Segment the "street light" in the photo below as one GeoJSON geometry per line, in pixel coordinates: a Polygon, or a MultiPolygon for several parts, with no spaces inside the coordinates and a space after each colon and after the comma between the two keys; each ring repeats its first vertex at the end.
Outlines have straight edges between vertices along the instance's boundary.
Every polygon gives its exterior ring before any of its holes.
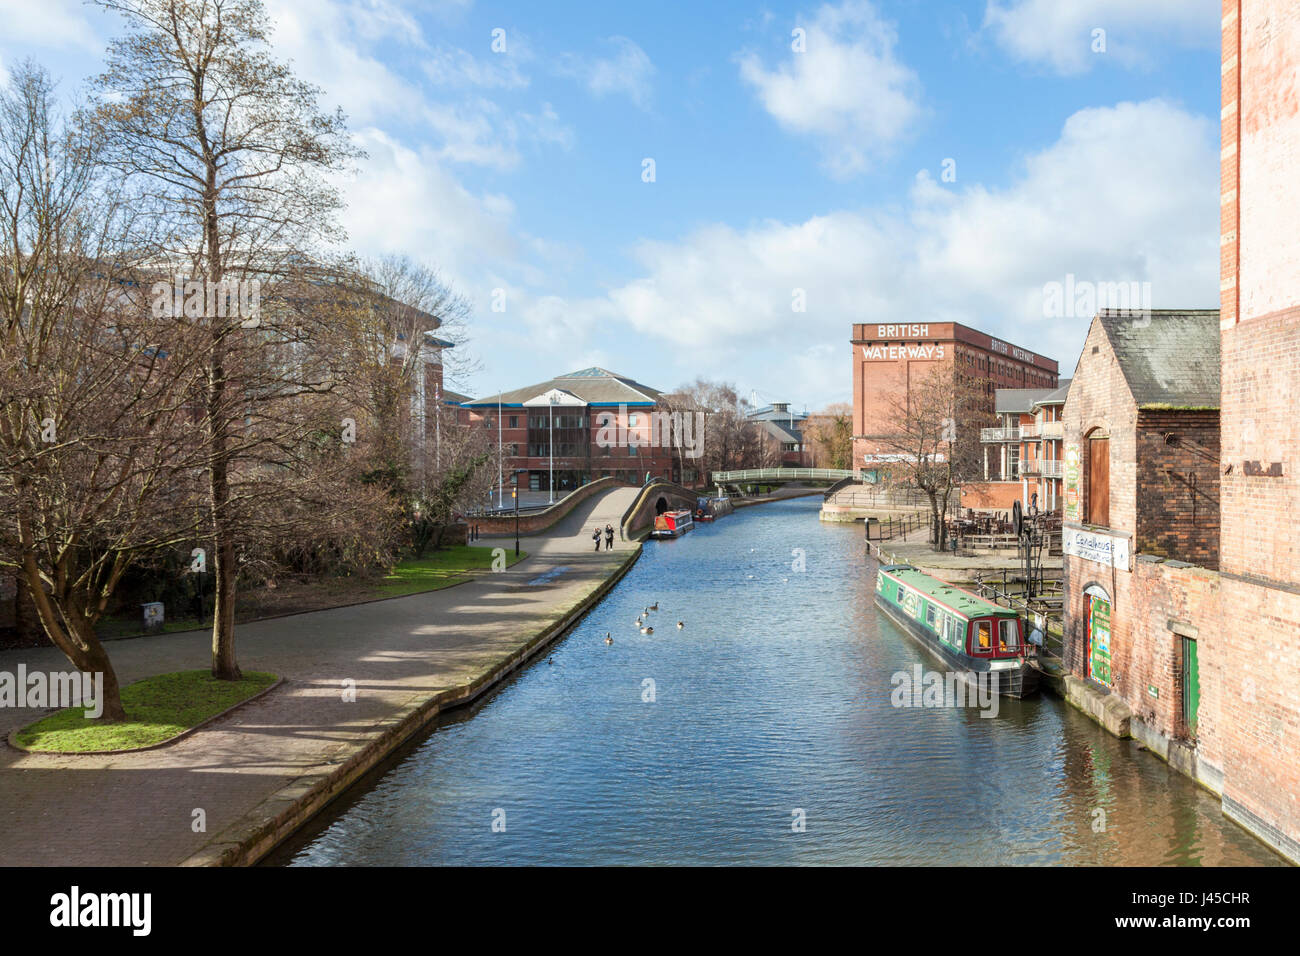
{"type": "Polygon", "coordinates": [[[515,556],[518,557],[520,552],[519,500],[519,476],[524,473],[527,469],[514,469],[514,481],[515,487],[512,491],[512,496],[515,502],[516,531],[515,544],[515,556]]]}
{"type": "Polygon", "coordinates": [[[548,448],[549,456],[549,476],[548,480],[549,488],[549,503],[554,505],[554,477],[553,440],[554,408],[558,401],[558,396],[551,394],[549,398],[550,419],[548,448]]]}

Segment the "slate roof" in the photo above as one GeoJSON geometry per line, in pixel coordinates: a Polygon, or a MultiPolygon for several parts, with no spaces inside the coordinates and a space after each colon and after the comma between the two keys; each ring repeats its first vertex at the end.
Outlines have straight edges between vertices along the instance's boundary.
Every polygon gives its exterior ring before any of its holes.
{"type": "Polygon", "coordinates": [[[801,431],[798,427],[792,428],[787,424],[781,421],[769,420],[763,420],[758,422],[775,438],[780,441],[801,443],[803,440],[801,431]]]}
{"type": "Polygon", "coordinates": [[[1220,408],[1220,331],[1218,310],[1152,310],[1148,320],[1112,310],[1103,310],[1097,317],[1109,340],[1123,375],[1138,407],[1163,406],[1178,408],[1220,408]]]}
{"type": "Polygon", "coordinates": [[[552,389],[560,389],[573,394],[588,404],[607,405],[644,405],[655,404],[663,393],[630,378],[599,367],[590,367],[562,375],[537,384],[464,402],[466,407],[477,407],[497,405],[519,405],[552,389]]]}
{"type": "Polygon", "coordinates": [[[995,391],[995,410],[996,414],[1013,413],[1027,413],[1031,411],[1034,404],[1052,393],[1057,389],[1031,389],[999,388],[995,391]]]}
{"type": "Polygon", "coordinates": [[[1034,402],[1034,407],[1049,405],[1064,404],[1067,398],[1069,389],[1072,379],[1062,379],[1057,389],[1051,391],[1046,395],[1034,402]]]}
{"type": "Polygon", "coordinates": [[[776,409],[773,405],[768,405],[748,414],[747,419],[755,421],[766,421],[783,422],[788,424],[792,421],[796,423],[802,422],[808,417],[806,413],[795,411],[789,408],[783,411],[776,409]]]}

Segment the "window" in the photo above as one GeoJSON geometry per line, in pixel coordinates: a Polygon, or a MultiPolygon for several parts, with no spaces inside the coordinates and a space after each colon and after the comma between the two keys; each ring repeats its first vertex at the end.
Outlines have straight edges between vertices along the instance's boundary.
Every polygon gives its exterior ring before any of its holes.
{"type": "Polygon", "coordinates": [[[990,619],[976,621],[972,630],[971,655],[987,656],[992,650],[993,627],[990,619]]]}
{"type": "Polygon", "coordinates": [[[1018,621],[1013,619],[1001,619],[999,623],[999,653],[1018,653],[1019,641],[1019,634],[1018,621]]]}
{"type": "Polygon", "coordinates": [[[936,613],[934,606],[927,604],[925,616],[926,625],[932,629],[935,627],[936,613]]]}
{"type": "Polygon", "coordinates": [[[518,427],[517,420],[518,420],[518,416],[513,415],[509,417],[509,427],[513,429],[518,427]]]}
{"type": "Polygon", "coordinates": [[[628,415],[628,426],[636,426],[638,423],[638,417],[636,414],[628,415]]]}
{"type": "Polygon", "coordinates": [[[1106,527],[1109,525],[1109,437],[1093,437],[1088,439],[1088,452],[1084,523],[1106,527]]]}

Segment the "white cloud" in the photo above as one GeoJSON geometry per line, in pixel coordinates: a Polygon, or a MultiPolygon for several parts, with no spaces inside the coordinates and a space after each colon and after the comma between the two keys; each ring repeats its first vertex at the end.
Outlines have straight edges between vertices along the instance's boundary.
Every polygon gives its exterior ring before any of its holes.
{"type": "Polygon", "coordinates": [[[691,361],[701,373],[754,382],[781,382],[789,394],[814,404],[844,398],[849,390],[847,345],[850,323],[877,319],[964,322],[1059,360],[1067,373],[1075,361],[1089,318],[1045,319],[1043,286],[1072,274],[1084,282],[1150,281],[1154,307],[1214,307],[1218,304],[1218,142],[1214,123],[1155,99],[1081,111],[1068,118],[1056,143],[1026,158],[1014,183],[1003,189],[942,187],[929,173],[919,173],[907,201],[898,212],[838,211],[793,223],[765,221],[740,229],[724,225],[705,226],[675,242],[644,242],[634,250],[642,274],[598,299],[553,306],[566,319],[566,335],[627,323],[640,341],[691,342],[691,361]],[[807,293],[807,313],[791,310],[796,288],[807,293]]]}
{"type": "Polygon", "coordinates": [[[611,57],[596,57],[566,53],[560,60],[559,73],[580,79],[593,95],[600,97],[611,95],[625,95],[642,109],[648,109],[652,96],[652,80],[655,69],[649,57],[641,47],[627,37],[613,36],[605,42],[615,48],[611,57]]]}
{"type": "Polygon", "coordinates": [[[0,42],[7,46],[12,45],[8,51],[15,60],[19,59],[23,47],[48,49],[77,48],[101,54],[106,46],[107,38],[94,27],[81,0],[0,0],[0,23],[4,23],[0,42]]]}
{"type": "Polygon", "coordinates": [[[1043,66],[1065,75],[1082,73],[1105,60],[1114,60],[1128,67],[1147,67],[1155,61],[1155,51],[1173,44],[1214,48],[1220,41],[1221,0],[1054,0],[989,0],[984,19],[984,29],[991,31],[998,44],[1015,59],[1043,66]],[[1094,30],[1104,30],[1105,53],[1094,52],[1094,30]]]}
{"type": "Polygon", "coordinates": [[[400,253],[440,268],[464,293],[480,287],[484,275],[481,262],[509,263],[519,255],[520,245],[510,231],[515,207],[507,197],[494,194],[474,195],[451,175],[432,148],[413,149],[374,127],[357,132],[356,139],[368,154],[355,175],[341,184],[348,205],[342,219],[349,236],[349,246],[369,255],[400,253]]]}
{"type": "Polygon", "coordinates": [[[353,127],[409,125],[417,136],[434,138],[436,159],[506,170],[518,166],[524,141],[570,147],[574,136],[547,102],[535,113],[505,110],[481,91],[520,89],[529,83],[517,65],[528,57],[525,39],[514,37],[509,55],[486,54],[481,59],[460,48],[429,49],[417,22],[400,7],[386,0],[367,0],[362,4],[325,0],[268,0],[275,23],[273,42],[277,56],[290,59],[297,74],[323,88],[322,106],[341,105],[353,127]],[[403,72],[401,53],[413,51],[421,66],[403,72]],[[419,85],[424,77],[435,89],[419,85]]]}
{"type": "Polygon", "coordinates": [[[425,59],[423,66],[425,72],[433,82],[443,87],[452,88],[469,87],[503,89],[519,89],[529,86],[529,78],[519,69],[523,58],[518,48],[518,41],[514,41],[505,53],[489,53],[482,57],[477,57],[463,49],[441,49],[434,52],[425,59]]]}
{"type": "Polygon", "coordinates": [[[850,0],[838,6],[822,5],[811,22],[799,24],[806,34],[804,53],[791,50],[786,61],[770,71],[753,51],[739,56],[740,76],[753,88],[765,109],[788,131],[815,138],[821,145],[826,166],[838,177],[861,173],[874,157],[907,134],[920,114],[918,75],[895,57],[896,31],[879,17],[873,5],[865,0],[850,0]]]}

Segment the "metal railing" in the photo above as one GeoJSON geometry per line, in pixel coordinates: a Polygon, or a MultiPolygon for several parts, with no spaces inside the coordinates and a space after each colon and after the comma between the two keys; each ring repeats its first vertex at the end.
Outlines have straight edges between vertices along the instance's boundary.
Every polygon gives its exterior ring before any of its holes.
{"type": "Polygon", "coordinates": [[[1020,582],[1017,576],[1008,577],[1007,571],[1002,570],[1000,582],[984,580],[978,574],[974,586],[977,594],[998,604],[1021,612],[1032,623],[1042,622],[1043,642],[1040,654],[1063,662],[1063,616],[1062,605],[1064,598],[1060,581],[1048,582],[1049,586],[1042,598],[1028,601],[1011,590],[1012,585],[1020,582]]]}
{"type": "Polygon", "coordinates": [[[1016,441],[1020,440],[1021,434],[1021,429],[1017,427],[1009,428],[982,428],[980,434],[981,442],[997,442],[1016,441]]]}
{"type": "Polygon", "coordinates": [[[926,522],[930,516],[925,511],[904,515],[896,517],[890,515],[883,519],[869,519],[866,523],[866,540],[880,542],[903,536],[927,526],[926,522]],[[873,526],[876,530],[876,535],[872,534],[873,526]]]}
{"type": "Polygon", "coordinates": [[[845,478],[858,478],[862,476],[861,472],[848,469],[808,468],[767,468],[763,469],[750,469],[714,472],[712,476],[713,483],[780,481],[802,479],[834,481],[845,478]]]}

